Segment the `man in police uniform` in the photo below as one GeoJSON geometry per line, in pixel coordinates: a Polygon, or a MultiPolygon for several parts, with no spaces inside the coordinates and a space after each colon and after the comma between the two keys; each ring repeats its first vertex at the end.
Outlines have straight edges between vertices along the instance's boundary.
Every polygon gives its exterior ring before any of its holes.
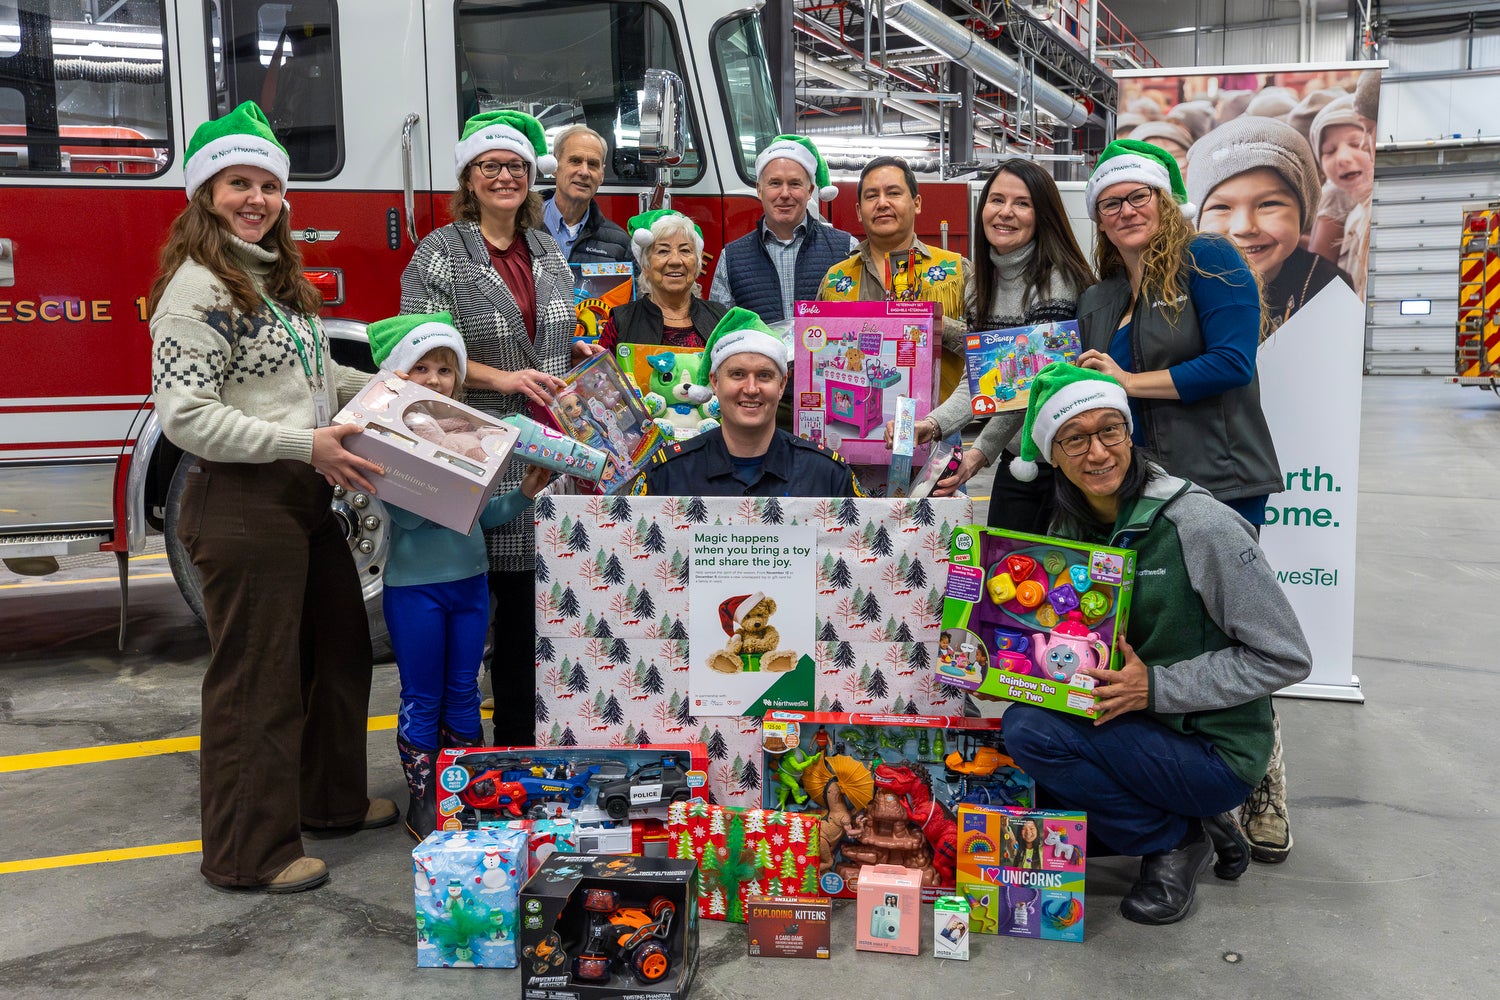
{"type": "Polygon", "coordinates": [[[836,454],[775,427],[776,408],[787,383],[786,345],[751,311],[737,307],[729,310],[716,326],[705,347],[699,384],[706,378],[716,392],[721,408],[721,426],[683,442],[670,444],[647,467],[643,492],[651,495],[857,497],[866,495],[848,465],[836,454]]]}

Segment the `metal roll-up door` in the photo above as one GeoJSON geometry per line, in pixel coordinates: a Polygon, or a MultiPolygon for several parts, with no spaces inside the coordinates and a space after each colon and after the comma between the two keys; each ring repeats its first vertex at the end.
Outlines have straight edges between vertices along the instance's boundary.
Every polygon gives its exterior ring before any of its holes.
{"type": "Polygon", "coordinates": [[[1365,370],[1370,374],[1454,374],[1454,350],[1458,295],[1459,249],[1463,204],[1500,198],[1500,176],[1493,171],[1469,173],[1441,171],[1434,165],[1433,171],[1412,177],[1404,167],[1401,176],[1377,176],[1373,198],[1367,289],[1367,328],[1365,370]],[[1431,312],[1426,315],[1401,315],[1402,300],[1430,300],[1431,312]]]}

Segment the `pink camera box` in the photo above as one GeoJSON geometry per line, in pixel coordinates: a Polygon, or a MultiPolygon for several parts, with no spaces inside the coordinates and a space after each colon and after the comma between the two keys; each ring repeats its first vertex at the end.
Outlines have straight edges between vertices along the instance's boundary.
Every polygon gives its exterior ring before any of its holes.
{"type": "Polygon", "coordinates": [[[347,436],[342,442],[349,451],[382,465],[384,474],[371,477],[380,499],[466,535],[472,529],[510,459],[519,434],[517,428],[412,382],[382,371],[334,417],[334,424],[354,423],[363,427],[362,433],[347,436]]]}
{"type": "Polygon", "coordinates": [[[868,865],[861,868],[857,888],[857,949],[897,954],[916,955],[920,953],[921,897],[922,871],[893,865],[868,865]]]}
{"type": "MultiPolygon", "coordinates": [[[[888,466],[892,457],[884,442],[884,424],[896,416],[897,397],[906,396],[916,400],[915,420],[928,414],[938,393],[936,356],[940,346],[940,320],[933,302],[842,302],[802,301],[794,306],[794,423],[799,436],[822,443],[852,463],[888,466]]],[[[912,465],[919,468],[928,458],[925,445],[912,456],[912,465]]]]}

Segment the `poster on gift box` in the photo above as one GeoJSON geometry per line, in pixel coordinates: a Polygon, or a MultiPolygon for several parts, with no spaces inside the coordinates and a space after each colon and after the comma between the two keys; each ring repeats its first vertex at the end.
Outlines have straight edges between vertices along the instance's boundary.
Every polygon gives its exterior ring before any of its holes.
{"type": "Polygon", "coordinates": [[[815,666],[811,657],[815,640],[815,531],[806,525],[714,525],[693,529],[691,559],[694,596],[689,618],[689,691],[695,713],[711,715],[758,715],[772,708],[812,708],[815,666]]]}

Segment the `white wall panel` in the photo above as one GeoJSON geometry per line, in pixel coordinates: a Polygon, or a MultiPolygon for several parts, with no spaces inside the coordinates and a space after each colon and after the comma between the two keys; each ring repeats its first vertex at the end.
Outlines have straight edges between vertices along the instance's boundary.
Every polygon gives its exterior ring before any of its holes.
{"type": "Polygon", "coordinates": [[[1457,135],[1468,137],[1500,134],[1500,74],[1458,75],[1449,78],[1387,82],[1382,86],[1379,131],[1381,141],[1410,141],[1457,135]]]}
{"type": "Polygon", "coordinates": [[[1220,65],[1242,65],[1295,63],[1299,61],[1299,37],[1295,24],[1270,28],[1257,28],[1237,29],[1224,32],[1224,53],[1220,65]]]}
{"type": "Polygon", "coordinates": [[[1462,35],[1428,39],[1400,40],[1388,40],[1380,46],[1380,55],[1391,62],[1390,72],[1398,74],[1439,72],[1459,70],[1465,67],[1467,56],[1467,37],[1462,35]]]}

